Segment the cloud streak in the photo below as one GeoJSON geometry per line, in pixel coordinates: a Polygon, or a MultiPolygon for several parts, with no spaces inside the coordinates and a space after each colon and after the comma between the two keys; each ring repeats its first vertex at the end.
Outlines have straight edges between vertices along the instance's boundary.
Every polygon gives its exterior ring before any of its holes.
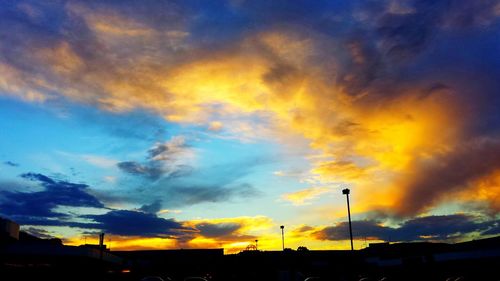
{"type": "Polygon", "coordinates": [[[286,193],[282,195],[282,199],[292,202],[295,205],[303,205],[309,203],[305,201],[309,201],[312,200],[323,194],[332,192],[333,191],[329,188],[323,187],[313,187],[309,188],[297,191],[296,192],[286,193]]]}
{"type": "Polygon", "coordinates": [[[105,232],[111,234],[125,236],[157,237],[168,238],[175,238],[175,236],[188,229],[182,226],[182,224],[171,219],[160,218],[153,214],[145,213],[136,211],[122,210],[114,210],[105,214],[99,215],[87,215],[84,217],[91,219],[96,222],[100,229],[105,232]],[[135,223],[130,223],[132,221],[135,223]]]}
{"type": "MultiPolygon", "coordinates": [[[[473,232],[493,235],[498,227],[498,220],[480,221],[476,221],[475,217],[469,215],[459,214],[454,215],[432,216],[420,217],[408,220],[404,222],[398,227],[393,227],[385,226],[378,222],[369,220],[363,221],[353,221],[352,226],[355,239],[363,240],[364,239],[389,241],[393,242],[416,241],[452,241],[455,239],[462,239],[473,232]]],[[[326,227],[312,234],[316,239],[325,240],[349,240],[348,222],[342,222],[334,226],[326,227]]]]}
{"type": "Polygon", "coordinates": [[[35,173],[27,173],[20,176],[27,180],[36,182],[44,188],[44,191],[24,192],[1,191],[1,201],[0,205],[2,213],[22,224],[39,224],[37,223],[32,223],[36,221],[41,222],[47,220],[47,225],[51,225],[49,220],[63,220],[68,217],[67,215],[56,211],[55,208],[59,206],[81,207],[104,208],[104,205],[95,197],[89,193],[89,186],[82,184],[77,184],[65,181],[58,181],[44,175],[35,173]]]}
{"type": "Polygon", "coordinates": [[[11,161],[6,161],[2,163],[8,166],[14,167],[18,167],[20,165],[16,163],[11,161]]]}
{"type": "Polygon", "coordinates": [[[170,141],[163,143],[156,143],[153,147],[148,150],[148,155],[145,162],[141,163],[133,161],[127,161],[116,163],[117,167],[126,173],[141,176],[153,180],[157,180],[164,176],[171,177],[182,177],[190,174],[193,168],[183,163],[187,163],[192,162],[195,156],[194,152],[189,145],[186,144],[185,138],[181,136],[177,136],[172,138],[170,141]]]}

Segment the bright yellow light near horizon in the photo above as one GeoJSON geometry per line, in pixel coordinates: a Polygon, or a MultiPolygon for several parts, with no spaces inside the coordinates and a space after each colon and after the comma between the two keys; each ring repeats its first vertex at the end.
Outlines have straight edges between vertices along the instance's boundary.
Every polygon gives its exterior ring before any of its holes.
{"type": "Polygon", "coordinates": [[[251,217],[243,216],[241,217],[224,218],[206,219],[201,219],[191,220],[185,223],[187,227],[188,226],[194,227],[195,225],[204,223],[217,224],[225,224],[230,223],[237,224],[241,227],[236,232],[241,233],[249,234],[258,233],[267,230],[275,225],[273,221],[269,218],[265,216],[259,216],[251,217]]]}
{"type": "MultiPolygon", "coordinates": [[[[107,235],[105,238],[105,243],[108,248],[112,250],[134,250],[157,249],[171,249],[178,248],[178,244],[177,240],[169,238],[151,237],[128,237],[112,235],[107,235]]],[[[80,236],[76,237],[70,237],[64,240],[64,244],[72,246],[78,246],[80,245],[98,243],[97,239],[87,238],[80,236]]]]}

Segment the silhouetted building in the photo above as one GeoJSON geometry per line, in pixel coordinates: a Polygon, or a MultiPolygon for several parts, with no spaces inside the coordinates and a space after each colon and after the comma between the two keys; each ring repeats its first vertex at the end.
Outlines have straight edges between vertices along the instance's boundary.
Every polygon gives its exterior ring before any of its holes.
{"type": "Polygon", "coordinates": [[[15,222],[7,219],[1,218],[0,219],[0,238],[2,241],[15,240],[19,240],[19,233],[20,225],[15,222]]]}

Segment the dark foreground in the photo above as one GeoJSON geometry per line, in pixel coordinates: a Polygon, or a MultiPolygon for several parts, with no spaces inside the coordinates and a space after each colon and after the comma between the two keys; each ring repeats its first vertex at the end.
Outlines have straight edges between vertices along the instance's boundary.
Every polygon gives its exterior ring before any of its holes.
{"type": "Polygon", "coordinates": [[[310,251],[306,250],[277,252],[247,251],[234,255],[223,255],[223,249],[111,252],[89,247],[72,247],[55,244],[17,244],[3,245],[1,249],[0,280],[138,280],[142,280],[146,277],[159,277],[166,281],[202,280],[275,280],[279,281],[328,280],[340,281],[363,280],[416,280],[443,281],[447,280],[500,281],[500,237],[456,244],[414,243],[373,245],[365,249],[357,251],[310,251]]]}

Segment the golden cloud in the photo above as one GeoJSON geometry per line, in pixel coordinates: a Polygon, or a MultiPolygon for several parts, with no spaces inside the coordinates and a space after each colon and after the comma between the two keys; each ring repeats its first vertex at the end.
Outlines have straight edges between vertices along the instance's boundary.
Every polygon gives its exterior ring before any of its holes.
{"type": "Polygon", "coordinates": [[[309,203],[305,201],[309,201],[312,200],[323,194],[327,193],[332,192],[332,189],[327,187],[312,187],[310,188],[309,188],[297,191],[296,192],[286,193],[282,195],[282,199],[292,202],[295,205],[303,205],[309,203]]]}

